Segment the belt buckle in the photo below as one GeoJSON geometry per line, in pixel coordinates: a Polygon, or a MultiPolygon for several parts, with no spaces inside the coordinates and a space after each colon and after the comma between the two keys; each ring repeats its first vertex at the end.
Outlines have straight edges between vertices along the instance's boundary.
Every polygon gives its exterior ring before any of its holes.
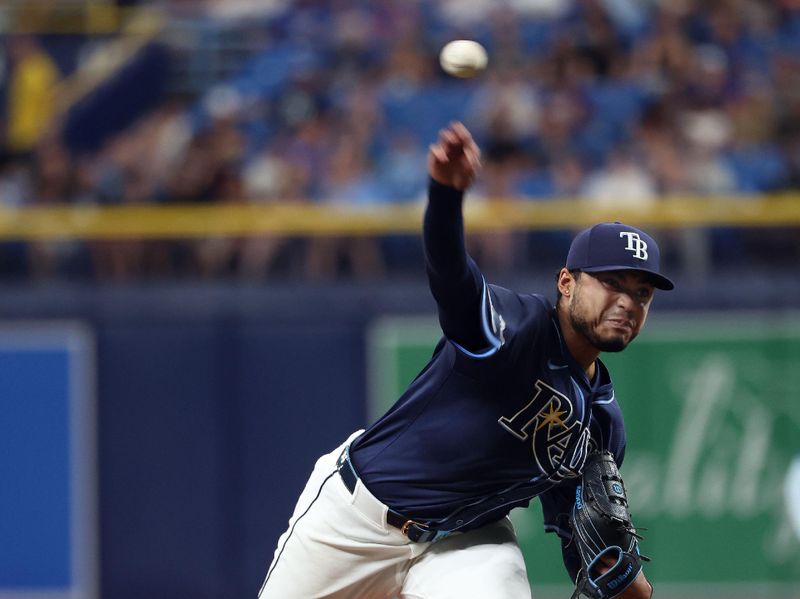
{"type": "Polygon", "coordinates": [[[405,536],[408,536],[408,530],[410,526],[414,525],[427,530],[428,526],[427,525],[411,520],[407,520],[400,529],[402,534],[405,536]]]}

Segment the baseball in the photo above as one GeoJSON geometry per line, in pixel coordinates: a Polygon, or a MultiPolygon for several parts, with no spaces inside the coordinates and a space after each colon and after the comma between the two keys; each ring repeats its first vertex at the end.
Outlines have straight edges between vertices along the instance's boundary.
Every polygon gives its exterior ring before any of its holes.
{"type": "Polygon", "coordinates": [[[485,69],[488,63],[488,56],[486,51],[480,43],[470,40],[453,40],[445,45],[441,51],[439,59],[442,69],[450,75],[461,78],[470,78],[476,76],[485,69]]]}

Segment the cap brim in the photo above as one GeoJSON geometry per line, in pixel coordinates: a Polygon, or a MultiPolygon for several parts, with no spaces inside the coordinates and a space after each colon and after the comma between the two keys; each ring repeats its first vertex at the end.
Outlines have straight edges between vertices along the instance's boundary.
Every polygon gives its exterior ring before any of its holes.
{"type": "Polygon", "coordinates": [[[662,290],[674,290],[674,283],[668,278],[658,273],[648,269],[642,268],[637,268],[626,265],[605,265],[603,266],[598,266],[582,268],[580,270],[587,272],[602,272],[607,271],[630,270],[641,272],[648,274],[656,288],[662,290]]]}

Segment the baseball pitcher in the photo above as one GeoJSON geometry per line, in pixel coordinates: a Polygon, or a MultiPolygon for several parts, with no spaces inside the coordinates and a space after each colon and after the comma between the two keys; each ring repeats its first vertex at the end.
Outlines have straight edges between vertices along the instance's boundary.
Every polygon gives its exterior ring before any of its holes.
{"type": "Polygon", "coordinates": [[[522,599],[532,597],[524,563],[508,513],[538,497],[543,507],[545,529],[560,536],[566,570],[576,588],[573,597],[647,599],[653,591],[643,572],[638,533],[628,513],[628,499],[619,470],[626,448],[625,429],[609,373],[599,358],[601,352],[621,352],[642,330],[656,289],[670,290],[674,284],[659,271],[659,250],[653,238],[637,228],[619,223],[600,223],[577,234],[557,278],[555,306],[541,294],[517,293],[488,283],[465,250],[462,199],[480,169],[480,152],[468,130],[458,122],[441,131],[428,153],[429,195],[423,229],[427,273],[443,334],[429,361],[392,408],[367,430],[354,432],[342,445],[319,459],[276,548],[259,595],[261,599],[361,598],[366,599],[522,599]]]}

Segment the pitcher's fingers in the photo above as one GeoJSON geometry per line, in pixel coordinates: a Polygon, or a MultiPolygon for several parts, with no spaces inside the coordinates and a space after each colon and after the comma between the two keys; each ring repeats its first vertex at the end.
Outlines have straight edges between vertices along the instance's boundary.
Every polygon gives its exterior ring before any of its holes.
{"type": "Polygon", "coordinates": [[[445,127],[438,130],[438,139],[439,143],[446,144],[452,143],[457,140],[457,136],[455,134],[450,128],[445,127]]]}
{"type": "Polygon", "coordinates": [[[449,157],[447,153],[442,144],[437,143],[429,145],[429,151],[438,162],[445,163],[449,162],[449,157]]]}
{"type": "Polygon", "coordinates": [[[470,165],[473,169],[478,170],[481,166],[481,155],[480,150],[474,142],[464,147],[464,153],[470,165]]]}
{"type": "Polygon", "coordinates": [[[473,154],[479,161],[480,155],[480,150],[468,129],[460,122],[455,121],[450,124],[450,129],[458,138],[464,149],[465,154],[473,154]]]}
{"type": "Polygon", "coordinates": [[[463,142],[459,136],[453,131],[449,129],[443,129],[440,135],[440,139],[446,150],[451,156],[456,153],[460,152],[463,146],[463,142]]]}
{"type": "Polygon", "coordinates": [[[454,132],[458,137],[465,145],[468,143],[474,141],[471,134],[464,124],[459,121],[452,121],[449,126],[450,130],[454,132]]]}

